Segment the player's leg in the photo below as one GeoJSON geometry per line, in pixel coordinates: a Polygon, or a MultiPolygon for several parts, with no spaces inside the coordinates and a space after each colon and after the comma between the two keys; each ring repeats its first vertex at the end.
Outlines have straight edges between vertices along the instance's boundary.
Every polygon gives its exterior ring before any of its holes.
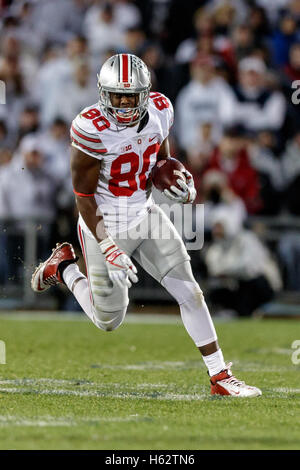
{"type": "MultiPolygon", "coordinates": [[[[201,290],[192,273],[189,256],[182,240],[175,228],[168,218],[158,206],[154,206],[151,210],[148,223],[150,228],[149,236],[142,243],[133,253],[133,258],[153,277],[165,287],[165,288],[178,302],[183,323],[187,331],[204,356],[210,353],[215,353],[218,349],[216,332],[201,290]]],[[[216,365],[217,371],[221,370],[225,365],[224,361],[220,353],[220,361],[216,365]]],[[[216,371],[211,368],[211,373],[216,371]]]]}
{"type": "Polygon", "coordinates": [[[155,205],[150,216],[154,222],[153,226],[155,231],[158,223],[160,227],[160,231],[165,237],[156,236],[152,229],[151,236],[142,243],[133,254],[133,258],[137,260],[147,272],[162,284],[178,303],[183,323],[187,331],[200,351],[212,381],[212,393],[229,394],[234,395],[237,387],[239,396],[257,396],[260,391],[254,387],[240,387],[243,383],[234,378],[229,370],[230,366],[226,366],[224,360],[222,352],[218,345],[216,332],[202,292],[193,275],[188,254],[181,238],[173,225],[163,212],[155,205]],[[224,389],[217,383],[220,377],[232,383],[226,384],[224,389]]]}
{"type": "Polygon", "coordinates": [[[78,259],[75,255],[72,245],[69,243],[65,242],[60,244],[58,243],[49,258],[38,266],[32,275],[31,286],[35,292],[40,293],[48,289],[52,286],[62,283],[66,284],[79,302],[81,306],[90,319],[93,320],[93,313],[92,304],[90,299],[88,283],[86,278],[80,271],[76,262],[78,259]]]}
{"type": "Polygon", "coordinates": [[[111,331],[117,328],[122,322],[125,316],[128,303],[128,290],[126,286],[122,289],[112,285],[108,275],[103,256],[99,249],[97,242],[78,227],[79,237],[87,269],[87,278],[80,272],[72,245],[68,243],[58,244],[49,258],[36,269],[32,277],[32,287],[34,291],[39,292],[46,290],[52,285],[64,282],[73,294],[81,306],[83,310],[96,326],[106,331],[111,331]]]}
{"type": "MultiPolygon", "coordinates": [[[[86,301],[88,297],[91,307],[87,313],[95,325],[106,331],[111,331],[120,326],[124,319],[129,301],[128,296],[128,287],[121,288],[114,285],[109,278],[104,258],[95,239],[83,231],[78,224],[78,233],[82,251],[85,261],[87,276],[84,284],[80,279],[72,291],[82,307],[86,306],[86,301]],[[93,315],[89,315],[90,311],[93,315]]],[[[66,284],[68,281],[67,276],[71,274],[71,266],[68,273],[63,274],[66,284]]]]}

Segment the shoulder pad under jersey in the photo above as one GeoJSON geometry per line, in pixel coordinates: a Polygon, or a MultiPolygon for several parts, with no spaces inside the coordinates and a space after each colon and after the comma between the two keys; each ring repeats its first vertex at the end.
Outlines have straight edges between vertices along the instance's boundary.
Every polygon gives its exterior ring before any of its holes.
{"type": "Polygon", "coordinates": [[[109,121],[101,115],[97,105],[93,105],[86,108],[80,113],[76,117],[73,121],[70,129],[71,145],[93,157],[100,159],[102,154],[106,153],[107,151],[100,137],[100,132],[110,126],[109,121]]]}
{"type": "Polygon", "coordinates": [[[150,108],[156,113],[160,120],[163,128],[164,138],[168,136],[170,128],[173,124],[174,120],[174,112],[172,104],[170,100],[166,96],[161,93],[157,92],[151,92],[149,100],[150,102],[150,108]]]}

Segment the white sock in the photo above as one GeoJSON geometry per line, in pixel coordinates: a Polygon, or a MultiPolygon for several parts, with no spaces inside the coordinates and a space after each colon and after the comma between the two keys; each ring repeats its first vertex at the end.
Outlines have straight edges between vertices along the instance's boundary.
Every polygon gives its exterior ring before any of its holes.
{"type": "Polygon", "coordinates": [[[94,317],[90,295],[89,286],[87,278],[81,273],[77,264],[76,263],[72,263],[64,269],[62,276],[64,281],[88,317],[94,322],[94,317]]]}
{"type": "Polygon", "coordinates": [[[69,289],[73,292],[73,285],[76,280],[80,278],[85,278],[85,276],[81,273],[77,264],[76,263],[72,263],[67,266],[63,271],[62,276],[64,281],[69,289]]]}
{"type": "Polygon", "coordinates": [[[223,350],[219,349],[217,351],[209,355],[203,357],[204,362],[209,372],[210,377],[217,374],[222,370],[225,368],[225,364],[222,351],[223,350]]]}

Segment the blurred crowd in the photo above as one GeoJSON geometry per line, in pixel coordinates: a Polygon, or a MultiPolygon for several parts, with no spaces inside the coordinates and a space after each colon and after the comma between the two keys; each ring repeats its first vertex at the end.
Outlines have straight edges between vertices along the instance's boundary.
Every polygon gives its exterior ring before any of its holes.
{"type": "Polygon", "coordinates": [[[269,300],[283,287],[289,290],[297,290],[300,286],[300,241],[293,223],[287,223],[275,245],[269,246],[260,237],[262,230],[248,223],[256,216],[270,218],[288,216],[293,222],[300,212],[300,0],[161,0],[0,0],[0,78],[6,85],[6,105],[0,104],[0,218],[6,221],[1,229],[0,283],[16,276],[17,263],[24,250],[22,243],[22,219],[33,217],[39,224],[39,256],[43,256],[53,242],[67,239],[76,244],[76,214],[69,171],[69,129],[71,121],[81,109],[98,101],[96,75],[105,59],[119,52],[133,53],[142,58],[152,73],[152,89],[166,94],[174,104],[175,122],[170,135],[172,154],[183,161],[193,175],[198,192],[197,203],[205,203],[205,227],[208,243],[201,254],[193,254],[195,267],[203,265],[210,280],[211,299],[222,306],[236,311],[241,315],[248,315],[259,305],[269,300]],[[8,224],[14,224],[10,232],[6,230],[8,224]],[[16,244],[21,251],[15,256],[16,244]]]}

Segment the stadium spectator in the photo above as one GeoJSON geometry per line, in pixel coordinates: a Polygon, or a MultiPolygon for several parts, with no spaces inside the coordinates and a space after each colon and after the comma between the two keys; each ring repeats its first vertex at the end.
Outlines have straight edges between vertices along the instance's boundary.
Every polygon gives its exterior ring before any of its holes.
{"type": "Polygon", "coordinates": [[[272,300],[275,291],[281,289],[281,280],[278,268],[267,249],[253,232],[241,228],[237,219],[232,219],[230,210],[222,208],[213,215],[212,228],[213,242],[206,252],[205,259],[209,274],[212,278],[209,297],[212,302],[224,308],[236,311],[239,316],[249,316],[261,305],[272,300]]]}
{"type": "Polygon", "coordinates": [[[167,61],[162,49],[158,43],[151,41],[145,41],[139,51],[138,56],[143,60],[150,70],[152,86],[151,90],[154,91],[158,90],[164,94],[173,95],[173,88],[171,83],[170,85],[170,77],[173,73],[173,67],[171,68],[167,61]]]}
{"type": "Polygon", "coordinates": [[[265,9],[255,4],[251,6],[249,18],[249,27],[252,32],[253,37],[256,45],[260,45],[264,43],[269,39],[271,31],[268,18],[265,9]]]}
{"type": "Polygon", "coordinates": [[[257,172],[259,180],[260,194],[263,206],[259,214],[270,215],[275,215],[279,213],[281,206],[281,200],[283,185],[283,180],[280,161],[278,154],[278,148],[276,135],[267,129],[262,131],[261,131],[251,139],[245,139],[251,165],[257,172]]]}
{"type": "Polygon", "coordinates": [[[9,235],[6,240],[5,252],[8,268],[8,278],[15,280],[20,282],[23,267],[22,264],[24,257],[24,232],[27,221],[33,219],[36,225],[38,231],[39,245],[39,253],[40,257],[49,248],[48,244],[51,231],[51,224],[54,220],[56,212],[56,203],[57,183],[45,170],[43,166],[44,158],[37,138],[31,135],[24,138],[21,143],[20,150],[1,172],[0,197],[0,218],[6,220],[5,226],[9,235]]]}
{"type": "Polygon", "coordinates": [[[194,60],[197,54],[197,40],[204,36],[210,35],[213,33],[214,25],[212,14],[203,8],[200,8],[195,14],[193,19],[195,34],[189,38],[185,39],[179,44],[175,54],[175,61],[180,64],[189,63],[194,60]]]}
{"type": "MultiPolygon", "coordinates": [[[[8,238],[7,229],[5,221],[1,219],[0,215],[0,285],[5,284],[8,278],[9,266],[7,254],[7,250],[8,238]]],[[[4,147],[0,146],[0,186],[2,185],[2,181],[3,173],[5,176],[5,171],[4,171],[6,167],[10,162],[12,158],[12,152],[4,147]]]]}
{"type": "Polygon", "coordinates": [[[205,219],[205,226],[206,230],[211,230],[215,214],[219,212],[222,209],[227,210],[230,215],[230,220],[233,225],[242,226],[247,217],[247,213],[245,205],[242,199],[233,192],[229,185],[228,180],[225,174],[217,170],[210,170],[203,176],[200,192],[202,195],[202,202],[204,203],[205,219]]]}
{"type": "MultiPolygon", "coordinates": [[[[57,99],[57,94],[61,93],[61,89],[66,87],[73,81],[74,68],[81,62],[87,61],[88,53],[87,40],[81,36],[75,36],[67,42],[66,46],[62,49],[52,45],[47,46],[43,52],[42,63],[33,83],[31,91],[31,96],[40,106],[41,122],[44,127],[51,124],[56,115],[57,99]]],[[[91,67],[95,66],[91,59],[91,67]]],[[[96,70],[93,70],[94,77],[96,74],[96,70]]]]}
{"type": "Polygon", "coordinates": [[[20,152],[14,156],[10,163],[3,169],[2,176],[2,182],[0,190],[0,213],[1,217],[10,217],[18,219],[23,219],[27,217],[37,217],[41,219],[46,218],[53,221],[55,214],[55,189],[57,185],[53,178],[44,169],[44,157],[37,137],[33,135],[29,135],[23,138],[20,147],[20,152]]]}
{"type": "Polygon", "coordinates": [[[131,53],[136,55],[143,45],[146,39],[145,34],[142,29],[138,27],[133,27],[135,28],[130,28],[125,31],[124,36],[124,42],[123,46],[121,50],[127,53],[131,53]]]}
{"type": "Polygon", "coordinates": [[[211,8],[212,10],[213,18],[215,25],[215,29],[216,33],[223,36],[227,36],[232,26],[235,22],[237,18],[237,10],[238,4],[241,6],[242,4],[241,2],[226,0],[224,1],[218,1],[212,2],[211,8]]]}
{"type": "MultiPolygon", "coordinates": [[[[181,65],[182,68],[194,60],[199,56],[211,55],[215,56],[215,64],[219,69],[221,65],[228,73],[229,70],[229,80],[234,68],[234,53],[230,39],[221,34],[218,34],[215,30],[215,22],[212,13],[208,11],[204,8],[200,8],[194,15],[194,21],[196,33],[196,37],[191,37],[181,42],[178,47],[175,56],[176,63],[181,65]]],[[[228,77],[224,75],[226,82],[228,77]]]]}
{"type": "Polygon", "coordinates": [[[11,35],[19,41],[22,45],[22,55],[31,56],[31,58],[36,59],[39,53],[41,52],[45,38],[43,33],[40,29],[40,24],[37,20],[36,15],[36,5],[34,5],[32,1],[25,1],[21,1],[12,3],[10,11],[16,22],[15,27],[9,28],[8,35],[6,31],[5,37],[10,37],[11,35]]]}
{"type": "Polygon", "coordinates": [[[116,23],[121,31],[125,31],[129,29],[134,27],[141,26],[142,16],[140,11],[133,0],[114,0],[115,10],[115,19],[116,23]]]}
{"type": "Polygon", "coordinates": [[[38,57],[34,54],[27,51],[22,42],[22,39],[18,39],[18,35],[8,35],[3,38],[1,45],[1,50],[3,57],[11,61],[15,61],[23,78],[23,82],[25,91],[28,92],[33,78],[37,71],[38,67],[38,57]]]}
{"type": "Polygon", "coordinates": [[[208,3],[206,7],[209,11],[213,12],[218,21],[219,25],[219,29],[223,31],[223,32],[227,32],[227,30],[233,23],[237,22],[239,23],[245,21],[249,12],[249,8],[246,2],[242,0],[213,0],[208,3]]]}
{"type": "MultiPolygon", "coordinates": [[[[130,0],[113,0],[113,19],[114,25],[119,31],[124,32],[130,28],[133,28],[141,25],[141,20],[142,20],[140,11],[136,5],[130,0]]],[[[105,2],[97,0],[89,8],[86,13],[84,23],[86,29],[93,27],[96,18],[98,17],[109,2],[105,2]]]]}
{"type": "Polygon", "coordinates": [[[84,19],[83,30],[84,34],[87,38],[92,55],[97,56],[100,65],[103,61],[105,51],[110,48],[118,50],[122,50],[124,43],[124,32],[120,30],[118,23],[116,21],[114,4],[106,2],[98,8],[90,7],[94,10],[88,10],[84,19]]]}
{"type": "Polygon", "coordinates": [[[280,18],[278,29],[274,31],[272,40],[272,44],[273,60],[276,66],[283,66],[288,63],[288,58],[289,50],[292,44],[296,42],[298,38],[297,31],[297,23],[294,17],[290,14],[286,13],[285,15],[280,18]]]}
{"type": "Polygon", "coordinates": [[[192,172],[197,173],[195,172],[201,173],[206,166],[214,149],[218,143],[218,139],[212,134],[212,130],[213,126],[211,122],[204,122],[199,125],[194,143],[192,143],[187,149],[186,153],[186,157],[187,163],[190,168],[192,172]]]}
{"type": "Polygon", "coordinates": [[[283,233],[278,244],[278,250],[277,248],[278,255],[282,268],[283,272],[284,284],[286,290],[291,291],[295,291],[299,292],[300,288],[300,245],[299,232],[289,230],[283,233]]]}
{"type": "Polygon", "coordinates": [[[96,102],[98,98],[96,84],[96,77],[92,76],[89,64],[84,61],[80,61],[74,64],[73,74],[71,79],[62,84],[61,87],[57,88],[53,97],[52,108],[52,113],[48,112],[47,119],[48,122],[52,122],[56,116],[59,116],[65,120],[68,125],[70,125],[73,119],[86,105],[86,103],[92,103],[96,102]]]}
{"type": "Polygon", "coordinates": [[[4,120],[0,120],[0,148],[2,149],[8,147],[10,147],[10,136],[8,133],[7,126],[4,120]]]}
{"type": "Polygon", "coordinates": [[[240,24],[233,27],[231,34],[231,39],[235,57],[236,61],[239,61],[244,58],[250,55],[254,48],[254,36],[253,31],[250,26],[251,25],[247,24],[240,24]]]}
{"type": "Polygon", "coordinates": [[[17,130],[17,142],[20,142],[21,139],[28,134],[34,133],[39,130],[40,126],[39,109],[34,103],[29,102],[20,112],[19,116],[19,120],[17,122],[18,127],[17,130]]]}
{"type": "Polygon", "coordinates": [[[290,88],[293,81],[296,80],[300,80],[300,43],[296,41],[291,47],[289,51],[289,61],[284,65],[283,72],[282,81],[283,79],[283,85],[288,85],[289,89],[290,88]]]}
{"type": "Polygon", "coordinates": [[[268,128],[275,131],[280,130],[284,122],[286,109],[284,97],[280,92],[271,90],[266,84],[267,69],[263,61],[259,57],[247,57],[241,60],[238,65],[239,75],[238,85],[235,89],[236,103],[234,112],[236,123],[242,125],[249,131],[258,131],[268,128]]]}
{"type": "MultiPolygon", "coordinates": [[[[44,158],[42,168],[60,181],[65,179],[65,186],[59,190],[54,209],[72,212],[71,180],[68,171],[69,150],[66,127],[83,106],[97,101],[96,76],[104,60],[118,52],[133,52],[140,56],[151,69],[153,89],[161,91],[173,101],[177,117],[170,137],[172,155],[182,158],[193,175],[198,191],[197,203],[207,200],[205,205],[216,210],[223,202],[223,190],[207,190],[218,173],[219,185],[230,188],[228,194],[234,195],[234,200],[246,205],[248,214],[300,216],[299,191],[299,129],[300,107],[292,97],[299,96],[292,83],[300,79],[300,0],[260,0],[250,1],[236,0],[188,1],[183,8],[182,2],[171,0],[146,2],[126,0],[21,0],[1,2],[0,55],[0,79],[6,84],[6,105],[0,105],[0,143],[2,163],[0,172],[5,174],[17,164],[19,143],[27,134],[37,133],[44,158]],[[224,128],[233,124],[242,126],[244,134],[234,138],[229,146],[240,148],[235,152],[228,151],[228,134],[223,137],[224,128]],[[9,162],[12,152],[14,161],[9,162]]],[[[282,242],[277,240],[288,287],[295,286],[290,280],[297,270],[284,263],[283,256],[294,261],[296,243],[287,229],[287,238],[282,230],[282,242]]],[[[58,234],[69,222],[58,217],[56,229],[58,234]]],[[[32,179],[32,184],[39,186],[37,179],[32,179]]]]}
{"type": "Polygon", "coordinates": [[[60,0],[49,0],[38,1],[35,6],[34,17],[34,25],[37,32],[43,40],[43,46],[50,42],[62,45],[64,45],[75,35],[82,34],[82,20],[89,2],[85,0],[64,0],[63,2],[60,0]]]}
{"type": "Polygon", "coordinates": [[[285,200],[286,206],[290,213],[294,215],[300,215],[300,130],[298,129],[291,140],[287,142],[286,148],[282,156],[281,161],[282,167],[283,181],[285,192],[285,200]]]}
{"type": "Polygon", "coordinates": [[[59,117],[54,119],[54,120],[50,128],[39,135],[39,146],[47,157],[44,165],[48,172],[58,181],[69,179],[69,168],[70,164],[69,157],[70,152],[69,145],[69,127],[65,121],[59,117]]]}
{"type": "Polygon", "coordinates": [[[0,106],[0,119],[6,119],[7,125],[9,129],[14,129],[15,127],[16,118],[24,101],[26,92],[24,84],[24,77],[21,70],[18,56],[8,56],[10,55],[0,57],[0,80],[5,83],[6,95],[6,106],[0,106]]]}
{"type": "Polygon", "coordinates": [[[271,24],[274,26],[278,20],[280,15],[281,14],[283,9],[287,7],[291,0],[274,0],[271,2],[268,0],[256,0],[256,4],[264,9],[271,24]]]}
{"type": "Polygon", "coordinates": [[[177,118],[176,121],[177,135],[180,147],[186,151],[196,143],[199,126],[204,123],[210,122],[213,127],[212,132],[213,138],[219,138],[222,134],[223,125],[232,123],[233,118],[234,100],[234,96],[228,84],[221,78],[216,76],[214,58],[210,56],[198,56],[191,64],[191,79],[187,85],[180,91],[176,103],[177,118]]]}
{"type": "Polygon", "coordinates": [[[248,213],[253,214],[260,210],[262,205],[259,193],[259,183],[257,173],[250,164],[249,157],[240,134],[240,129],[234,127],[226,129],[218,147],[213,152],[204,173],[213,169],[222,172],[228,179],[229,185],[233,192],[243,200],[247,209],[248,213]]]}

